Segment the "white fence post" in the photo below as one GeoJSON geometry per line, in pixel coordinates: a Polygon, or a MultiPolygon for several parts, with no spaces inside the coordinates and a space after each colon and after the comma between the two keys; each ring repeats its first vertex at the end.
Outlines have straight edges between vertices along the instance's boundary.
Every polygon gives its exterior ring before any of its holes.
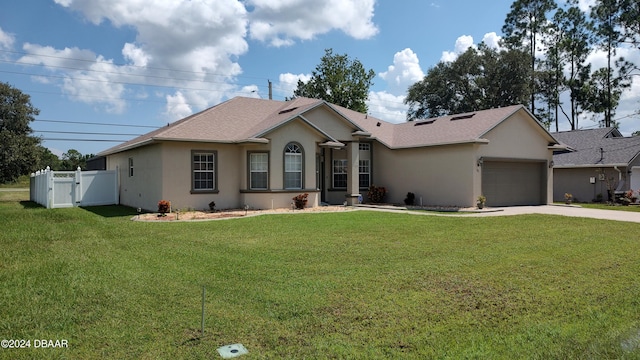
{"type": "Polygon", "coordinates": [[[76,170],[75,176],[74,181],[75,179],[74,190],[74,202],[73,206],[75,207],[80,205],[82,201],[83,194],[82,183],[82,172],[80,167],[78,166],[76,170]]]}
{"type": "Polygon", "coordinates": [[[54,188],[54,182],[53,175],[54,175],[49,166],[45,169],[45,174],[46,176],[44,177],[46,184],[46,192],[43,194],[46,194],[45,207],[49,209],[53,207],[54,203],[54,197],[55,193],[54,188]]]}

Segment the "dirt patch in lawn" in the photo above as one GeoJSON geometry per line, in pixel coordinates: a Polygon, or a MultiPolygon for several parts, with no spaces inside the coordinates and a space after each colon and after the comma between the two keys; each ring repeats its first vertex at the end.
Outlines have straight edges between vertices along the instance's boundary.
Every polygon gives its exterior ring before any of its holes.
{"type": "Polygon", "coordinates": [[[351,211],[355,210],[351,207],[339,206],[320,206],[322,207],[307,208],[300,210],[294,210],[286,208],[267,210],[248,210],[240,209],[218,210],[214,212],[208,211],[196,211],[174,212],[163,215],[156,213],[146,213],[134,216],[131,220],[138,221],[158,221],[162,222],[169,221],[195,221],[218,220],[245,217],[269,214],[296,214],[307,213],[330,212],[351,211]]]}

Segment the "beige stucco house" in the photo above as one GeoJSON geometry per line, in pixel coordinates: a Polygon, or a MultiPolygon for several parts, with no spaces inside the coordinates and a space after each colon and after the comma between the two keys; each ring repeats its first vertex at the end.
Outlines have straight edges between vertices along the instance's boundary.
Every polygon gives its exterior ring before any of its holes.
{"type": "Polygon", "coordinates": [[[387,187],[386,203],[402,203],[408,191],[416,194],[416,204],[471,207],[481,193],[487,196],[487,206],[506,205],[545,204],[552,201],[553,179],[550,165],[553,151],[559,144],[522,105],[398,124],[391,123],[320,100],[305,98],[283,101],[237,97],[100,153],[106,160],[107,169],[120,169],[120,204],[154,210],[159,200],[170,200],[174,208],[205,208],[214,200],[217,208],[278,208],[291,206],[292,197],[302,193],[309,193],[309,205],[356,203],[361,195],[366,203],[367,188],[372,184],[387,187]]]}

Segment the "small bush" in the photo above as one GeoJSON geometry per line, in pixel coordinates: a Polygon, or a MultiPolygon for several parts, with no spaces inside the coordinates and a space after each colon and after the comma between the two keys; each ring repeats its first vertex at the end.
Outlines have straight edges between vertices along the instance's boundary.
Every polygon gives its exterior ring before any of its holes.
{"type": "Polygon", "coordinates": [[[161,200],[158,204],[158,212],[164,216],[165,214],[169,212],[170,208],[170,202],[165,200],[161,200]]]}
{"type": "Polygon", "coordinates": [[[380,203],[383,201],[385,194],[386,196],[387,191],[385,187],[376,187],[375,185],[371,185],[368,191],[367,196],[370,202],[375,203],[380,203]]]}
{"type": "Polygon", "coordinates": [[[408,192],[405,199],[404,200],[405,205],[414,205],[415,201],[415,194],[411,192],[408,192]]]}
{"type": "Polygon", "coordinates": [[[306,206],[308,199],[308,193],[303,193],[305,194],[300,194],[292,198],[294,201],[294,205],[296,209],[304,209],[306,206]]]}

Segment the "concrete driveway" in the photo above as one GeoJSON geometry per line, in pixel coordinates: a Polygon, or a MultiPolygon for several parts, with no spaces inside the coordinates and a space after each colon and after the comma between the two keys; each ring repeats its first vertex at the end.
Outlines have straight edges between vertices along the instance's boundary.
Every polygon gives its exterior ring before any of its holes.
{"type": "Polygon", "coordinates": [[[482,212],[465,215],[466,216],[502,216],[528,214],[545,214],[566,216],[573,217],[581,217],[599,219],[630,222],[640,223],[640,212],[635,212],[612,210],[605,210],[585,208],[578,206],[548,205],[540,206],[520,206],[496,208],[492,208],[482,212]]]}
{"type": "Polygon", "coordinates": [[[417,215],[446,216],[479,217],[504,216],[531,214],[544,214],[565,216],[572,217],[579,217],[609,220],[640,223],[640,212],[634,212],[615,210],[605,210],[585,208],[576,205],[572,206],[564,205],[519,206],[486,208],[483,210],[468,210],[472,212],[463,215],[429,212],[422,212],[412,211],[392,206],[382,206],[358,205],[355,209],[364,210],[383,211],[402,212],[417,215]]]}

